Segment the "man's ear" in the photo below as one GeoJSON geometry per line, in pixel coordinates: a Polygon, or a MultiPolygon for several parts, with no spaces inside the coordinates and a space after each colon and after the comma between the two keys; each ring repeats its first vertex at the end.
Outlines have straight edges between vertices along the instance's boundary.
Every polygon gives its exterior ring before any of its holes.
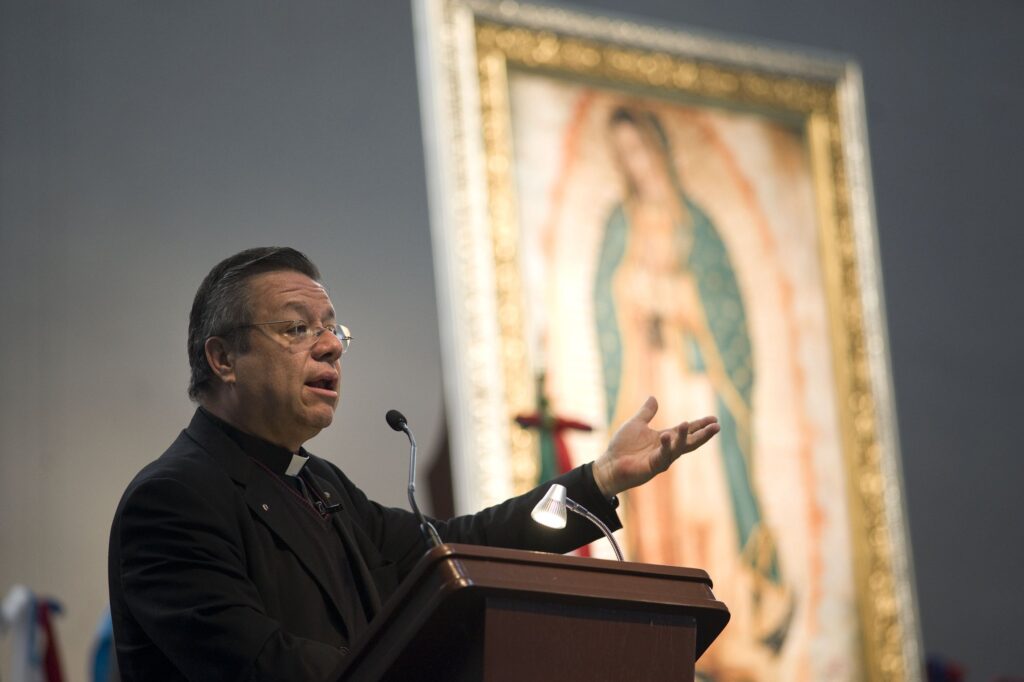
{"type": "Polygon", "coordinates": [[[206,340],[204,347],[206,358],[213,374],[226,384],[233,384],[236,379],[236,370],[235,365],[236,353],[230,349],[222,337],[211,337],[206,340]]]}

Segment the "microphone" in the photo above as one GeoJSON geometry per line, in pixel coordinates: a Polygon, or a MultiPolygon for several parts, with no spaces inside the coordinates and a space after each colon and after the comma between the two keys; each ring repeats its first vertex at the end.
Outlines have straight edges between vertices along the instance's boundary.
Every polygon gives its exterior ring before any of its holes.
{"type": "Polygon", "coordinates": [[[318,500],[313,503],[315,508],[323,515],[327,515],[337,513],[343,509],[343,505],[339,503],[327,505],[323,500],[318,500]]]}
{"type": "Polygon", "coordinates": [[[404,431],[407,427],[407,420],[400,412],[394,409],[390,409],[386,414],[386,420],[388,425],[395,431],[404,431]]]}
{"type": "Polygon", "coordinates": [[[410,443],[410,458],[408,492],[408,498],[410,506],[420,522],[420,529],[429,545],[438,547],[443,544],[435,528],[425,519],[416,502],[415,497],[416,454],[417,448],[415,440],[405,417],[399,411],[392,409],[386,413],[386,421],[392,430],[404,432],[410,443]]]}

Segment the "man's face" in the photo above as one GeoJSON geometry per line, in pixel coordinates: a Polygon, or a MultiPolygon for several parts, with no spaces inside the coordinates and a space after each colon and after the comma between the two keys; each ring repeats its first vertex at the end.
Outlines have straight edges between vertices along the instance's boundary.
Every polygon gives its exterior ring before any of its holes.
{"type": "MultiPolygon", "coordinates": [[[[249,351],[235,354],[232,421],[244,430],[294,451],[332,422],[339,398],[341,343],[331,331],[324,332],[314,342],[294,343],[285,335],[281,325],[255,326],[242,332],[249,335],[249,351]]],[[[253,323],[287,320],[302,320],[314,328],[332,325],[336,322],[334,308],[324,288],[306,275],[293,271],[280,271],[261,274],[249,280],[249,296],[253,323]]]]}

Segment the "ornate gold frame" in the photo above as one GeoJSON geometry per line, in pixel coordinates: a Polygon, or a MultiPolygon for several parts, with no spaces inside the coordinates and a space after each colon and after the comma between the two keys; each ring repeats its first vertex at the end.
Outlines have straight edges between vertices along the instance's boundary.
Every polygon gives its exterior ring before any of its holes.
{"type": "Polygon", "coordinates": [[[418,6],[419,60],[432,198],[431,205],[458,508],[474,509],[526,488],[535,477],[532,436],[512,426],[511,416],[534,407],[535,394],[522,325],[522,295],[517,254],[518,224],[512,160],[507,75],[510,66],[620,84],[670,90],[705,100],[784,113],[804,123],[811,152],[840,402],[847,407],[840,416],[848,480],[864,669],[868,680],[919,680],[920,652],[890,383],[859,71],[852,62],[537,6],[457,0],[433,0],[418,6]]]}

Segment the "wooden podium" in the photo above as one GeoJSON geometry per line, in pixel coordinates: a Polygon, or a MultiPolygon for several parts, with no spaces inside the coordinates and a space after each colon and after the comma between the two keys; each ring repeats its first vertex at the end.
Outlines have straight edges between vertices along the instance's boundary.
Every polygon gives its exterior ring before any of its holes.
{"type": "Polygon", "coordinates": [[[694,680],[694,663],[730,620],[726,606],[714,599],[710,577],[702,570],[583,558],[534,552],[451,544],[430,550],[390,599],[351,654],[341,679],[347,682],[382,680],[523,681],[527,682],[589,680],[694,680]]]}

